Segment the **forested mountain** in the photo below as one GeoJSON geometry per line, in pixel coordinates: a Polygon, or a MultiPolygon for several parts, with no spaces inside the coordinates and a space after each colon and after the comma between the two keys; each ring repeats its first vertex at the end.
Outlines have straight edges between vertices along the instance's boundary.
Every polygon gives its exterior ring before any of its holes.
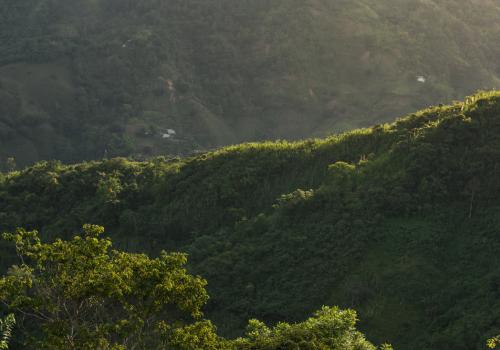
{"type": "MultiPolygon", "coordinates": [[[[248,319],[255,317],[271,324],[278,321],[299,321],[325,304],[357,309],[362,321],[360,327],[376,343],[390,342],[398,349],[483,349],[486,339],[500,332],[500,261],[499,248],[500,216],[500,93],[492,92],[468,97],[465,102],[423,110],[396,121],[327,138],[297,142],[251,143],[228,147],[189,158],[159,158],[146,162],[132,162],[120,158],[69,165],[53,162],[43,162],[24,170],[3,174],[0,178],[0,231],[12,231],[18,226],[40,230],[43,239],[68,238],[86,222],[105,226],[121,249],[157,254],[161,249],[189,252],[189,270],[206,278],[211,298],[206,309],[207,317],[214,321],[224,336],[240,335],[248,319]]],[[[2,242],[0,262],[5,268],[14,262],[12,247],[2,242]]]]}
{"type": "Polygon", "coordinates": [[[13,156],[20,166],[44,159],[57,159],[67,162],[117,156],[147,157],[160,154],[188,154],[193,151],[243,141],[282,138],[292,139],[315,136],[389,120],[416,109],[462,97],[478,89],[499,87],[500,5],[494,0],[182,0],[0,0],[0,164],[4,169],[15,164],[5,160],[13,156]]]}

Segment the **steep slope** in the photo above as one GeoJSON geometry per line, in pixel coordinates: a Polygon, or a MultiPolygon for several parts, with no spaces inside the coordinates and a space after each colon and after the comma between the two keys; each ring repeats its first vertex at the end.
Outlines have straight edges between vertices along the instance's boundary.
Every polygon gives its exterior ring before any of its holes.
{"type": "Polygon", "coordinates": [[[25,0],[21,1],[3,0],[0,15],[0,161],[14,156],[20,166],[42,159],[77,160],[129,155],[140,158],[161,154],[185,154],[195,150],[250,140],[317,136],[388,120],[422,107],[462,97],[478,89],[499,87],[500,7],[494,0],[467,1],[437,0],[308,0],[246,1],[212,0],[125,1],[107,0],[25,0]],[[170,128],[177,133],[173,137],[167,133],[170,128]]]}
{"type": "MultiPolygon", "coordinates": [[[[233,146],[188,159],[157,159],[150,162],[134,163],[121,159],[64,166],[57,162],[41,163],[23,171],[3,175],[0,179],[0,230],[10,230],[17,226],[40,229],[45,238],[53,238],[56,233],[69,234],[86,222],[105,225],[124,249],[157,252],[161,249],[189,251],[192,271],[207,277],[212,298],[207,312],[225,334],[234,335],[241,331],[247,318],[256,317],[271,323],[280,320],[297,321],[324,304],[359,309],[363,331],[378,343],[389,341],[399,349],[480,349],[486,338],[499,332],[500,327],[498,234],[500,227],[498,212],[500,193],[500,93],[482,93],[450,106],[436,107],[416,113],[395,122],[324,139],[294,143],[280,142],[233,146]]],[[[10,262],[8,246],[3,245],[0,263],[6,267],[10,262]]]]}

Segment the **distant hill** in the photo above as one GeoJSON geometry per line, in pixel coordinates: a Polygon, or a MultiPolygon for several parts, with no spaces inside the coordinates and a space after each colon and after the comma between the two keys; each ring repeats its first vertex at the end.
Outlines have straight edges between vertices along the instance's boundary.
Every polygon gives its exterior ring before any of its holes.
{"type": "Polygon", "coordinates": [[[58,159],[68,162],[116,156],[133,156],[139,159],[160,154],[188,154],[194,151],[245,141],[281,138],[292,139],[316,136],[385,121],[429,105],[462,97],[478,89],[499,87],[500,5],[495,0],[286,0],[264,1],[196,0],[21,0],[4,0],[0,5],[0,164],[4,169],[7,157],[14,157],[20,166],[42,159],[58,159]]]}
{"type": "MultiPolygon", "coordinates": [[[[189,158],[156,158],[148,162],[131,162],[121,158],[65,166],[58,162],[43,162],[19,172],[0,174],[0,232],[20,226],[39,229],[46,240],[69,234],[88,222],[104,225],[122,249],[155,253],[162,249],[190,252],[190,270],[207,278],[211,299],[207,313],[224,334],[232,336],[241,332],[247,319],[255,317],[271,323],[279,320],[297,321],[324,304],[351,307],[359,311],[362,331],[376,342],[388,342],[403,350],[483,349],[486,339],[500,332],[500,254],[500,216],[500,93],[492,92],[468,97],[465,102],[423,110],[396,121],[327,138],[299,142],[251,143],[228,147],[189,158]]],[[[2,244],[0,248],[0,266],[9,266],[12,248],[2,244]]]]}

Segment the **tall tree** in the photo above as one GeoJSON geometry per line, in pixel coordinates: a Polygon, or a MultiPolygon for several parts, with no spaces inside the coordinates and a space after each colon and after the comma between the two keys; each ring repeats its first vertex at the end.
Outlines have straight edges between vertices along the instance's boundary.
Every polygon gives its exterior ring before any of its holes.
{"type": "Polygon", "coordinates": [[[169,254],[162,252],[159,257],[153,259],[143,254],[126,253],[112,249],[110,239],[100,237],[105,230],[100,226],[84,225],[84,236],[76,236],[69,241],[57,240],[52,243],[42,243],[37,232],[19,229],[14,233],[4,235],[6,239],[15,243],[21,264],[11,267],[7,275],[0,279],[0,299],[8,309],[18,314],[26,349],[146,349],[165,348],[183,332],[183,327],[192,326],[191,330],[212,330],[211,325],[194,323],[202,317],[201,307],[206,303],[208,296],[205,290],[206,281],[199,277],[189,275],[183,266],[187,260],[186,255],[177,253],[169,254]]]}

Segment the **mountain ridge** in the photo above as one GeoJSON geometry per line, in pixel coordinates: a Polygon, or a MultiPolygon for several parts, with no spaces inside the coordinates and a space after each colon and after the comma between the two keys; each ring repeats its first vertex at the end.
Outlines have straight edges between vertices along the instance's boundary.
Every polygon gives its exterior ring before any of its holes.
{"type": "MultiPolygon", "coordinates": [[[[176,158],[138,162],[116,159],[70,165],[47,161],[0,177],[0,230],[7,231],[19,226],[38,229],[46,240],[69,234],[88,221],[106,226],[119,247],[156,254],[161,249],[187,251],[190,255],[190,270],[207,278],[211,300],[206,311],[224,335],[238,335],[247,319],[256,317],[270,323],[281,321],[297,321],[324,304],[353,308],[359,311],[362,331],[377,343],[390,342],[400,349],[463,349],[483,347],[486,339],[498,333],[498,263],[499,195],[500,97],[499,92],[484,92],[449,106],[438,106],[412,114],[393,123],[380,125],[318,140],[296,142],[254,143],[232,146],[186,159],[176,158]]],[[[9,266],[9,247],[2,245],[1,266],[9,266]]]]}

